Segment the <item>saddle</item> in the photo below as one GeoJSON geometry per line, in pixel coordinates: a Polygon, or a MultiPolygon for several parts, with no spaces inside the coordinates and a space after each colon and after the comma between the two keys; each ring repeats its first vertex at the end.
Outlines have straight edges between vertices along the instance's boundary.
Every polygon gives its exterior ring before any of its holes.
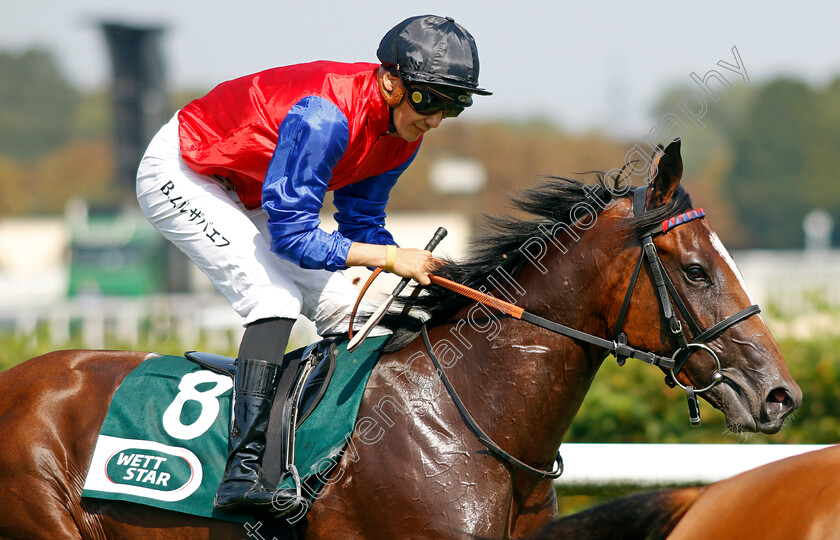
{"type": "MultiPolygon", "coordinates": [[[[279,389],[273,400],[267,436],[267,447],[263,464],[263,473],[267,482],[277,485],[287,471],[294,470],[295,431],[316,408],[324,396],[334,373],[336,364],[336,346],[338,341],[344,338],[335,337],[325,339],[285,355],[283,363],[284,370],[291,370],[296,374],[287,392],[279,389]]],[[[235,358],[206,352],[189,351],[185,353],[185,357],[206,369],[233,378],[235,369],[235,358]]]]}
{"type": "MultiPolygon", "coordinates": [[[[295,426],[299,426],[319,404],[329,384],[335,369],[336,356],[335,352],[336,338],[329,338],[289,353],[284,358],[284,363],[298,371],[290,394],[283,399],[295,401],[297,413],[295,426]]],[[[233,377],[235,369],[235,358],[208,352],[187,351],[185,357],[206,369],[221,374],[233,377]]]]}

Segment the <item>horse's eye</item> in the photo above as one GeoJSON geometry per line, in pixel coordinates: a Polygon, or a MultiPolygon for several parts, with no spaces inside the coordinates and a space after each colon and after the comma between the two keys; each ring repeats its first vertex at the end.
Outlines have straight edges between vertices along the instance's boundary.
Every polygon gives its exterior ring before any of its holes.
{"type": "Polygon", "coordinates": [[[691,265],[684,269],[685,274],[690,280],[698,282],[707,281],[707,275],[701,266],[695,264],[691,265]]]}

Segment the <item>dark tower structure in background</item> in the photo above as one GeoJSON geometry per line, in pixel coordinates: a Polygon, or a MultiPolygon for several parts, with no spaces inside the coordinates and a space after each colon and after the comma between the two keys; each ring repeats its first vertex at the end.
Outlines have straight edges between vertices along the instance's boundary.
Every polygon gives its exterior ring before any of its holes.
{"type": "Polygon", "coordinates": [[[88,209],[86,204],[69,219],[71,226],[71,268],[68,295],[88,294],[126,296],[189,291],[189,260],[156,231],[141,213],[137,204],[135,185],[138,166],[151,139],[172,114],[165,87],[164,58],[161,45],[163,28],[158,26],[138,26],[104,21],[100,26],[104,32],[112,62],[113,74],[111,91],[113,120],[113,145],[116,168],[114,182],[119,194],[119,203],[109,208],[88,209]]]}
{"type": "Polygon", "coordinates": [[[114,117],[114,143],[117,172],[116,182],[120,190],[126,192],[127,203],[134,199],[136,173],[138,165],[152,137],[169,118],[172,113],[169,106],[165,86],[164,60],[160,40],[164,30],[161,26],[140,27],[104,21],[101,26],[105,34],[113,67],[112,98],[114,117]]]}

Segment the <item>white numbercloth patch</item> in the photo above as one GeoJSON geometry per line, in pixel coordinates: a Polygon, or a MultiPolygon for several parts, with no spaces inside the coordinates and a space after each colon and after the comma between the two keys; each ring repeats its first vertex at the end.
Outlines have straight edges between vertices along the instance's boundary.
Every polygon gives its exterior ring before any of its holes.
{"type": "Polygon", "coordinates": [[[200,487],[203,476],[202,466],[197,456],[187,449],[169,446],[156,442],[99,435],[85,484],[83,489],[139,496],[164,501],[178,501],[189,497],[200,487]],[[177,479],[171,474],[172,468],[165,465],[168,460],[183,460],[180,469],[188,468],[188,473],[177,479]],[[109,470],[112,474],[117,469],[121,476],[110,477],[109,470]],[[142,482],[150,487],[136,485],[142,482]],[[143,454],[148,450],[153,454],[143,454]]]}

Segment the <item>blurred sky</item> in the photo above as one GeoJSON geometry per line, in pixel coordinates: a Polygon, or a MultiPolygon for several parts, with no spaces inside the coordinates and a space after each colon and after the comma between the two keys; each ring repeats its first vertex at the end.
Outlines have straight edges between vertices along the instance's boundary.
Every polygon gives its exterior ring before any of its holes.
{"type": "MultiPolygon", "coordinates": [[[[643,136],[656,124],[650,108],[664,91],[676,85],[691,85],[690,73],[703,75],[721,60],[734,63],[731,47],[736,46],[752,84],[784,73],[821,85],[840,74],[840,38],[836,29],[840,8],[835,2],[732,1],[678,2],[599,2],[552,0],[490,0],[401,2],[378,0],[221,1],[213,0],[145,0],[129,2],[114,0],[2,0],[0,47],[18,49],[41,43],[56,53],[66,75],[86,89],[108,84],[110,65],[103,36],[97,25],[100,20],[166,26],[163,42],[169,87],[208,89],[218,82],[273,66],[322,59],[345,61],[375,61],[375,49],[386,30],[408,16],[430,13],[452,16],[476,37],[481,57],[481,85],[496,95],[479,99],[469,114],[474,118],[542,117],[571,130],[601,129],[608,132],[643,136]]],[[[745,84],[734,72],[722,71],[733,84],[745,84]]]]}

